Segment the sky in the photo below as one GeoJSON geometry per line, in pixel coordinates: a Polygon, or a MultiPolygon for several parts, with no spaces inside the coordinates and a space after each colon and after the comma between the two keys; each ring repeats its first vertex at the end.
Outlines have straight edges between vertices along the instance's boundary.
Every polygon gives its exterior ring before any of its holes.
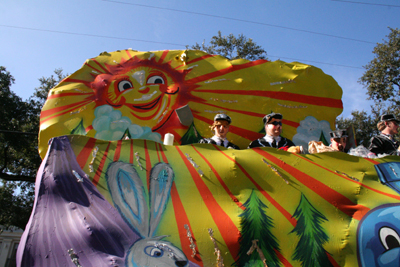
{"type": "Polygon", "coordinates": [[[365,71],[363,67],[374,58],[373,50],[377,43],[382,43],[390,32],[388,27],[399,28],[400,20],[400,0],[358,0],[354,1],[338,0],[253,0],[249,1],[229,0],[215,0],[191,1],[171,0],[167,1],[155,0],[73,0],[65,1],[43,0],[32,1],[12,0],[1,0],[0,5],[0,66],[4,66],[16,80],[11,88],[16,94],[24,99],[28,99],[40,85],[39,78],[51,76],[56,68],[62,68],[65,73],[71,74],[79,69],[87,59],[98,56],[103,51],[109,52],[130,48],[140,51],[148,51],[184,49],[197,43],[209,43],[212,36],[217,35],[219,30],[223,35],[242,34],[266,50],[268,59],[274,61],[278,59],[288,62],[295,61],[312,65],[321,69],[336,80],[343,90],[343,117],[349,117],[353,110],[368,110],[372,102],[367,100],[366,90],[358,81],[365,71]]]}

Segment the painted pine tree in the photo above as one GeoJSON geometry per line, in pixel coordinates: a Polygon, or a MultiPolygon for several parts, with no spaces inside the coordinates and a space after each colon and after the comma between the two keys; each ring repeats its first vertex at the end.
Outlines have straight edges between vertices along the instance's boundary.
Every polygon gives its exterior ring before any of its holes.
{"type": "Polygon", "coordinates": [[[192,123],[189,128],[187,132],[183,135],[180,141],[181,141],[181,145],[197,143],[202,139],[202,137],[194,125],[194,123],[192,123]]]}
{"type": "Polygon", "coordinates": [[[329,143],[326,139],[323,132],[322,130],[320,136],[319,141],[322,141],[324,145],[329,146],[329,143]]]}
{"type": "Polygon", "coordinates": [[[280,251],[279,245],[275,237],[271,232],[271,230],[274,226],[272,218],[267,215],[265,211],[268,207],[259,199],[253,189],[250,196],[243,205],[246,208],[243,213],[239,215],[241,218],[240,224],[241,228],[241,236],[239,240],[240,247],[238,259],[235,263],[236,266],[247,267],[264,267],[263,263],[259,255],[255,250],[251,255],[247,255],[247,251],[251,248],[253,240],[258,240],[258,245],[262,250],[264,256],[269,267],[278,266],[282,266],[276,252],[280,251]]]}
{"type": "Polygon", "coordinates": [[[293,255],[291,259],[300,261],[302,266],[326,267],[332,265],[328,258],[327,253],[323,247],[323,244],[327,242],[329,239],[322,226],[321,226],[324,221],[328,221],[326,217],[316,209],[312,205],[302,193],[300,202],[293,216],[293,217],[297,219],[297,225],[290,233],[296,233],[300,238],[293,255]]]}

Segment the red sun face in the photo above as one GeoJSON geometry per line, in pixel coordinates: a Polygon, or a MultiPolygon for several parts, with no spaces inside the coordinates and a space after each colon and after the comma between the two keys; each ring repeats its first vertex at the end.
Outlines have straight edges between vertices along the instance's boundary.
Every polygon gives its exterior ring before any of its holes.
{"type": "Polygon", "coordinates": [[[97,75],[91,85],[95,91],[96,101],[97,105],[109,105],[121,111],[123,116],[129,117],[133,123],[150,126],[151,128],[158,127],[164,123],[175,109],[185,103],[179,103],[179,99],[185,99],[180,96],[186,92],[188,87],[184,85],[184,78],[188,71],[178,71],[171,68],[169,64],[157,65],[151,60],[139,61],[133,57],[132,62],[128,61],[116,66],[108,66],[109,73],[97,75]]]}

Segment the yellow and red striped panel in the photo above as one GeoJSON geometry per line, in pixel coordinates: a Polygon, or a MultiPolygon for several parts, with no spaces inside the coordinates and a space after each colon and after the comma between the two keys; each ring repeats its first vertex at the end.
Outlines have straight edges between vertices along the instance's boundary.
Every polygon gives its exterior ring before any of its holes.
{"type": "Polygon", "coordinates": [[[105,173],[109,164],[115,161],[132,163],[148,191],[148,184],[151,167],[159,162],[169,163],[175,174],[171,195],[156,235],[171,235],[166,239],[180,248],[190,260],[202,266],[215,266],[214,245],[208,233],[209,228],[214,229],[214,236],[224,259],[225,266],[230,266],[235,260],[240,249],[238,240],[241,232],[240,217],[245,208],[241,205],[246,202],[253,190],[263,203],[267,205],[266,214],[273,219],[274,226],[271,231],[278,241],[280,248],[277,254],[282,266],[301,266],[301,262],[291,259],[299,238],[291,232],[298,223],[293,215],[303,194],[313,206],[328,219],[321,225],[330,239],[324,247],[333,266],[358,266],[357,257],[356,230],[359,222],[369,210],[386,203],[399,203],[400,195],[388,187],[380,183],[374,167],[377,163],[396,161],[397,157],[371,160],[350,156],[344,153],[334,152],[310,155],[299,155],[271,148],[239,150],[228,150],[214,145],[200,144],[181,146],[166,146],[147,140],[104,141],[82,136],[68,136],[79,164],[106,199],[113,203],[107,188],[105,173]],[[189,257],[192,253],[185,226],[189,226],[195,241],[197,254],[195,258],[189,257]],[[93,173],[89,170],[92,161],[93,173]],[[93,150],[98,150],[93,158],[93,150]]]}

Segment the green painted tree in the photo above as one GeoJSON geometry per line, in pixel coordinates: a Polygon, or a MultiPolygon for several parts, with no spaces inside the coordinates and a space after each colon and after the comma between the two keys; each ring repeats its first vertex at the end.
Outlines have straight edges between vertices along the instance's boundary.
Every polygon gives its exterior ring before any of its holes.
{"type": "Polygon", "coordinates": [[[323,246],[329,239],[322,226],[321,226],[324,221],[328,221],[326,217],[311,205],[307,198],[302,193],[300,202],[293,216],[293,217],[297,219],[297,225],[290,233],[296,233],[300,239],[293,254],[292,259],[300,261],[302,266],[326,267],[332,265],[328,258],[327,253],[323,247],[323,246]]]}
{"type": "Polygon", "coordinates": [[[253,240],[258,240],[258,245],[261,249],[266,259],[266,262],[269,267],[277,266],[281,266],[281,264],[277,254],[280,250],[277,240],[270,230],[274,227],[274,225],[271,217],[267,216],[265,211],[268,207],[259,199],[253,189],[250,196],[243,205],[246,208],[243,213],[239,215],[241,219],[240,223],[241,229],[241,236],[239,240],[240,248],[238,258],[235,264],[237,266],[260,267],[264,266],[259,254],[255,251],[251,254],[247,256],[247,251],[251,248],[253,240]]]}
{"type": "Polygon", "coordinates": [[[202,138],[202,137],[198,131],[196,129],[194,125],[194,123],[192,123],[189,128],[188,130],[181,139],[181,145],[191,144],[194,143],[198,143],[202,138]]]}
{"type": "Polygon", "coordinates": [[[321,132],[320,136],[319,141],[322,141],[324,145],[328,146],[329,144],[329,143],[326,139],[323,132],[321,130],[321,132]]]}

